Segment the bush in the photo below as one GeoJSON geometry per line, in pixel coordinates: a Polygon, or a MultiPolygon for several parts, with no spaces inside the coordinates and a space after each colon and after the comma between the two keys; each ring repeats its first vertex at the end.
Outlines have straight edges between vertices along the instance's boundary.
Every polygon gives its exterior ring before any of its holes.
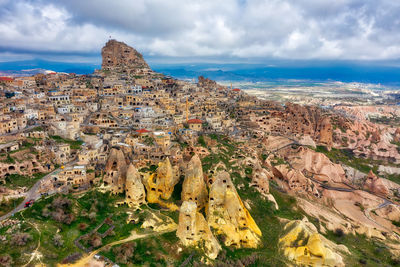
{"type": "Polygon", "coordinates": [[[340,228],[336,228],[338,229],[335,229],[334,234],[335,232],[335,235],[339,237],[343,237],[345,235],[344,231],[340,228]]]}
{"type": "Polygon", "coordinates": [[[367,260],[363,259],[359,259],[359,263],[365,265],[367,264],[367,260]]]}
{"type": "Polygon", "coordinates": [[[69,225],[70,224],[75,220],[75,216],[70,211],[72,205],[72,201],[69,199],[64,197],[58,196],[60,197],[55,198],[52,203],[51,205],[52,209],[56,209],[50,214],[55,221],[69,225]]]}
{"type": "Polygon", "coordinates": [[[30,234],[26,233],[17,233],[12,236],[11,241],[12,244],[18,246],[23,246],[27,244],[31,239],[32,241],[32,236],[30,234]]]}
{"type": "Polygon", "coordinates": [[[78,225],[78,229],[81,231],[83,231],[87,229],[88,225],[85,223],[81,223],[78,225]]]}
{"type": "Polygon", "coordinates": [[[96,247],[100,247],[102,244],[102,239],[97,233],[93,233],[95,234],[91,235],[90,240],[91,241],[89,241],[92,246],[96,248],[96,247]]]}
{"type": "Polygon", "coordinates": [[[63,240],[61,235],[57,233],[56,233],[54,237],[53,238],[54,245],[57,247],[62,247],[64,243],[64,240],[63,240]]]}
{"type": "Polygon", "coordinates": [[[129,258],[132,258],[136,243],[127,243],[113,249],[113,252],[116,256],[116,258],[119,264],[120,263],[124,264],[128,263],[129,258]]]}
{"type": "Polygon", "coordinates": [[[63,264],[72,263],[79,259],[80,257],[81,259],[82,254],[78,252],[71,254],[65,258],[64,258],[62,262],[63,264]]]}
{"type": "Polygon", "coordinates": [[[9,267],[11,267],[13,263],[13,260],[11,256],[7,254],[5,255],[1,255],[0,258],[0,266],[9,267]]]}

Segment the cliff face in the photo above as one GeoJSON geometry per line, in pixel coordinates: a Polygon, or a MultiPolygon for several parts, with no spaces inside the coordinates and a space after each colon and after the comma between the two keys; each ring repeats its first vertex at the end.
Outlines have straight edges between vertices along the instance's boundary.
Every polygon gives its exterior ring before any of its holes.
{"type": "Polygon", "coordinates": [[[137,208],[141,205],[145,203],[145,192],[143,184],[142,184],[140,176],[137,170],[133,165],[134,164],[130,164],[127,171],[126,180],[126,200],[125,200],[129,207],[132,207],[137,208]]]}
{"type": "Polygon", "coordinates": [[[329,147],[333,146],[332,145],[332,126],[329,117],[322,115],[320,109],[315,107],[303,106],[295,104],[290,103],[286,103],[284,118],[286,121],[286,123],[292,133],[297,133],[312,136],[314,140],[329,147]]]}
{"type": "Polygon", "coordinates": [[[381,178],[377,177],[371,170],[368,174],[365,180],[364,188],[367,190],[376,194],[383,195],[389,195],[389,191],[388,189],[381,178]]]}
{"type": "Polygon", "coordinates": [[[105,171],[104,181],[105,185],[110,185],[112,193],[116,194],[123,193],[125,189],[126,179],[127,164],[124,153],[119,149],[113,148],[110,153],[109,157],[106,164],[105,171]]]}
{"type": "Polygon", "coordinates": [[[192,158],[188,165],[188,169],[186,171],[185,179],[183,183],[181,198],[184,201],[194,201],[199,209],[203,208],[206,204],[208,199],[208,194],[206,186],[204,180],[201,162],[199,157],[196,155],[192,157],[192,158]]]}
{"type": "Polygon", "coordinates": [[[197,212],[197,206],[195,202],[191,201],[184,201],[180,208],[179,221],[179,225],[177,231],[177,235],[181,241],[184,246],[194,246],[199,247],[204,250],[205,254],[210,258],[215,259],[221,249],[221,247],[216,239],[212,233],[209,226],[207,222],[201,213],[197,212]]]}
{"type": "Polygon", "coordinates": [[[108,70],[122,68],[122,69],[137,68],[144,68],[151,69],[148,65],[141,54],[133,48],[129,46],[122,42],[119,42],[115,40],[109,40],[106,44],[102,49],[101,54],[102,52],[102,69],[108,70]]]}
{"type": "Polygon", "coordinates": [[[209,195],[209,202],[207,215],[207,219],[211,227],[216,230],[216,233],[225,235],[225,245],[227,246],[255,248],[259,245],[262,233],[246,208],[242,202],[230,178],[229,172],[222,172],[217,175],[216,181],[212,184],[209,195]]]}
{"type": "Polygon", "coordinates": [[[178,208],[175,204],[171,203],[167,203],[162,200],[169,200],[173,192],[175,186],[179,180],[179,172],[177,168],[173,168],[168,157],[162,162],[160,162],[156,173],[152,174],[146,173],[142,180],[146,188],[147,194],[147,201],[150,203],[157,203],[161,205],[165,206],[173,210],[177,210],[178,208]]]}

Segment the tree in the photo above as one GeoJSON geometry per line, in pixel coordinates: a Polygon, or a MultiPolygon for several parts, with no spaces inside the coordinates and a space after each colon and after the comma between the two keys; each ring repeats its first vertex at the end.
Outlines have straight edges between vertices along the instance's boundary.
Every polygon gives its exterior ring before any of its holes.
{"type": "Polygon", "coordinates": [[[11,256],[7,254],[3,255],[1,255],[0,258],[0,266],[9,267],[11,267],[13,263],[13,260],[11,256]]]}
{"type": "Polygon", "coordinates": [[[96,212],[90,212],[88,216],[89,219],[93,222],[97,221],[96,220],[96,216],[97,216],[96,212]]]}
{"type": "Polygon", "coordinates": [[[32,236],[30,234],[26,233],[17,233],[12,236],[11,241],[12,244],[18,246],[23,246],[27,244],[31,239],[32,241],[32,236]]]}
{"type": "Polygon", "coordinates": [[[102,245],[102,238],[96,233],[94,233],[90,238],[90,243],[93,247],[97,248],[95,247],[98,247],[102,245]]]}
{"type": "Polygon", "coordinates": [[[53,238],[54,245],[57,247],[62,247],[64,243],[64,240],[63,240],[61,235],[57,233],[56,233],[53,238]]]}

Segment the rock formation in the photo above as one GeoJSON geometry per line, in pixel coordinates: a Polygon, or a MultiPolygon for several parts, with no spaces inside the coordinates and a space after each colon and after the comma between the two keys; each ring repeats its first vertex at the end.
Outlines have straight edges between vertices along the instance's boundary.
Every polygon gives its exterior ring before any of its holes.
{"type": "Polygon", "coordinates": [[[364,188],[369,191],[376,194],[385,196],[389,194],[389,190],[388,189],[381,179],[374,174],[371,169],[371,171],[368,174],[365,181],[364,188]]]}
{"type": "Polygon", "coordinates": [[[126,179],[127,163],[124,154],[121,150],[117,148],[113,148],[110,153],[105,168],[104,183],[106,186],[109,185],[111,186],[111,190],[113,194],[123,193],[125,189],[126,179]]]}
{"type": "Polygon", "coordinates": [[[202,166],[200,159],[196,153],[191,159],[186,170],[185,179],[183,183],[181,197],[182,201],[194,201],[196,204],[199,210],[203,208],[206,204],[208,200],[208,194],[206,186],[203,175],[202,166]]]}
{"type": "Polygon", "coordinates": [[[150,229],[155,232],[170,231],[177,229],[177,226],[173,219],[165,215],[164,215],[159,211],[142,210],[144,219],[142,226],[141,224],[141,228],[146,229],[150,229]]]}
{"type": "Polygon", "coordinates": [[[122,42],[119,42],[115,40],[109,40],[106,44],[102,49],[102,69],[109,70],[144,68],[150,69],[150,68],[143,58],[143,57],[138,51],[122,42]]]}
{"type": "Polygon", "coordinates": [[[347,248],[342,245],[337,245],[320,235],[313,224],[304,219],[305,220],[297,220],[288,222],[285,226],[283,231],[284,233],[279,242],[280,247],[283,251],[285,256],[291,261],[293,261],[296,265],[305,266],[344,266],[342,257],[336,252],[337,250],[348,251],[347,248]]]}
{"type": "Polygon", "coordinates": [[[215,88],[219,85],[216,82],[208,78],[204,78],[203,76],[199,76],[198,79],[198,84],[200,87],[209,88],[215,88]]]}
{"type": "Polygon", "coordinates": [[[134,164],[130,164],[127,171],[126,178],[126,188],[125,195],[126,193],[126,198],[125,202],[127,203],[129,207],[137,208],[141,205],[145,203],[145,192],[144,187],[141,181],[140,175],[137,170],[133,165],[134,164]]]}
{"type": "Polygon", "coordinates": [[[331,148],[333,143],[333,128],[329,117],[324,117],[320,122],[318,131],[319,135],[319,143],[326,145],[329,148],[331,148]]]}
{"type": "Polygon", "coordinates": [[[285,122],[284,129],[285,127],[293,134],[309,135],[312,136],[314,140],[318,142],[326,145],[331,148],[332,144],[332,126],[329,118],[321,114],[321,109],[316,107],[308,106],[303,106],[295,104],[290,103],[286,103],[285,111],[283,115],[285,122]]]}
{"type": "Polygon", "coordinates": [[[217,234],[221,234],[225,235],[225,245],[228,246],[243,247],[254,248],[258,246],[260,242],[260,237],[262,234],[260,230],[241,200],[230,178],[229,172],[220,172],[211,186],[209,196],[209,202],[207,214],[207,219],[210,226],[215,229],[217,234]]]}
{"type": "Polygon", "coordinates": [[[298,150],[294,154],[290,155],[288,161],[292,164],[293,168],[303,172],[307,172],[311,174],[316,179],[320,181],[326,181],[330,183],[342,183],[346,181],[346,176],[344,171],[340,164],[335,164],[330,161],[329,158],[322,153],[319,153],[307,148],[303,147],[299,147],[298,150]]]}
{"type": "Polygon", "coordinates": [[[205,253],[209,258],[214,259],[217,257],[221,247],[216,239],[212,233],[209,226],[207,222],[201,213],[197,212],[197,206],[195,202],[191,201],[184,201],[180,207],[179,222],[177,233],[176,233],[179,238],[184,246],[192,246],[199,247],[204,250],[205,253]]]}
{"type": "Polygon", "coordinates": [[[165,203],[160,199],[166,200],[170,199],[173,192],[175,186],[179,180],[179,175],[177,175],[177,168],[173,169],[168,157],[164,161],[159,163],[156,173],[152,174],[145,174],[142,181],[146,188],[147,194],[147,201],[150,203],[156,203],[167,206],[174,210],[178,209],[176,205],[171,203],[165,203]]]}
{"type": "Polygon", "coordinates": [[[291,169],[286,165],[283,164],[275,167],[272,167],[274,175],[279,179],[285,182],[284,184],[287,190],[292,191],[298,194],[304,194],[307,196],[311,195],[315,197],[320,197],[320,193],[317,189],[317,185],[309,179],[303,175],[301,171],[295,169],[291,169]]]}
{"type": "Polygon", "coordinates": [[[400,142],[400,128],[396,128],[396,130],[393,136],[393,141],[396,142],[400,142]]]}

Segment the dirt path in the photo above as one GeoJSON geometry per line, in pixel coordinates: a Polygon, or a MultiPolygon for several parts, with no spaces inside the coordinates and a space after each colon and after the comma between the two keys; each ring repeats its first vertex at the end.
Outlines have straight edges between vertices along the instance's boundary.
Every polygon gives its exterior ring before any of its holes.
{"type": "Polygon", "coordinates": [[[174,230],[169,230],[158,232],[149,233],[143,234],[139,234],[134,231],[132,231],[130,236],[124,239],[112,242],[112,243],[107,244],[100,248],[93,251],[86,256],[82,258],[75,263],[71,264],[59,264],[56,266],[61,267],[76,267],[91,266],[93,258],[96,254],[108,247],[111,247],[117,245],[135,240],[144,238],[152,236],[160,235],[166,233],[175,231],[177,229],[172,229],[174,230]]]}
{"type": "MultiPolygon", "coordinates": [[[[35,258],[39,260],[42,266],[44,264],[41,261],[41,252],[40,254],[39,250],[41,243],[40,244],[41,236],[41,232],[35,223],[27,222],[34,227],[39,234],[38,244],[35,250],[31,253],[31,257],[29,261],[24,265],[22,266],[24,267],[29,265],[35,258]]],[[[20,215],[23,217],[24,221],[26,221],[22,214],[20,215]]]]}

